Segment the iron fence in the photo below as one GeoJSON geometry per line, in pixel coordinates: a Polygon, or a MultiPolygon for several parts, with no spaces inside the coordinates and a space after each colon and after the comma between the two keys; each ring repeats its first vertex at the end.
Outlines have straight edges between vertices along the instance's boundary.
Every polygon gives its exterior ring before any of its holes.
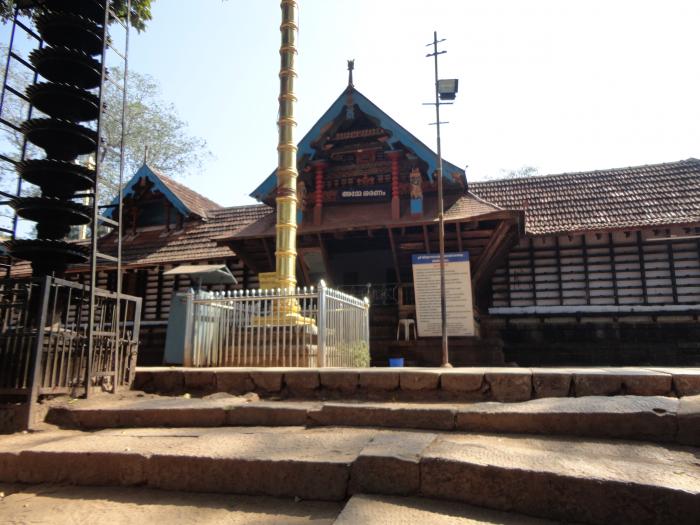
{"type": "Polygon", "coordinates": [[[243,290],[199,295],[193,299],[186,322],[192,326],[185,330],[186,335],[184,364],[188,366],[205,367],[221,366],[298,367],[369,367],[369,300],[361,300],[342,292],[328,288],[322,281],[318,288],[298,288],[292,292],[281,290],[243,290]]]}
{"type": "Polygon", "coordinates": [[[51,277],[20,282],[5,281],[0,287],[0,395],[29,395],[34,402],[39,394],[68,394],[75,395],[89,392],[92,387],[113,391],[129,386],[134,377],[138,344],[141,298],[96,289],[92,352],[88,351],[88,328],[90,288],[86,285],[51,277]]]}

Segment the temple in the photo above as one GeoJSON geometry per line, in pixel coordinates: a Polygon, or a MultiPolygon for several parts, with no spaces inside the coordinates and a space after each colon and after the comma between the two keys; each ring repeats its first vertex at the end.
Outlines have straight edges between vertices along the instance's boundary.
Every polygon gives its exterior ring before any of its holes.
{"type": "MultiPolygon", "coordinates": [[[[700,160],[691,159],[668,163],[606,170],[469,183],[463,169],[444,161],[446,253],[468,253],[470,314],[474,319],[474,335],[450,337],[451,362],[456,365],[553,365],[698,364],[700,352],[700,160]]],[[[440,338],[423,336],[417,316],[421,300],[414,289],[415,255],[437,254],[436,153],[376,106],[350,83],[298,144],[298,281],[301,286],[316,285],[321,278],[334,287],[371,300],[371,364],[386,365],[390,357],[401,356],[407,365],[434,366],[440,363],[440,338]],[[400,320],[416,319],[419,337],[396,336],[400,320]]],[[[144,298],[140,364],[161,364],[172,295],[197,284],[192,271],[171,271],[184,265],[224,266],[235,279],[210,286],[211,290],[258,287],[258,274],[274,271],[276,173],[272,173],[251,192],[259,205],[222,207],[144,163],[126,186],[123,235],[124,292],[144,298]]],[[[114,288],[115,272],[105,264],[97,285],[114,288]]],[[[101,252],[117,249],[113,235],[101,239],[101,252]]],[[[85,268],[72,267],[68,276],[80,280],[85,268]]],[[[28,274],[28,265],[19,264],[14,274],[28,274]]]]}

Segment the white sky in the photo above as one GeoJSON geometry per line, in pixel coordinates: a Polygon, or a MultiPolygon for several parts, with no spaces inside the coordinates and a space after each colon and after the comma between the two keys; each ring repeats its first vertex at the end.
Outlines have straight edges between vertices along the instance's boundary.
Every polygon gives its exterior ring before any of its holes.
{"type": "MultiPolygon", "coordinates": [[[[455,105],[444,108],[443,157],[460,166],[470,165],[466,174],[471,181],[499,175],[500,171],[532,164],[541,174],[599,169],[700,157],[700,52],[700,1],[448,0],[301,0],[298,70],[298,141],[347,85],[346,59],[355,58],[355,87],[432,148],[435,144],[432,107],[421,105],[433,98],[432,60],[425,58],[434,29],[444,39],[440,77],[460,79],[460,90],[455,105]]],[[[276,166],[276,125],[279,59],[279,0],[156,0],[148,31],[132,38],[131,66],[139,72],[152,74],[162,85],[164,99],[173,102],[193,133],[206,139],[215,157],[202,170],[183,179],[186,184],[225,206],[253,202],[247,196],[276,166]]]]}

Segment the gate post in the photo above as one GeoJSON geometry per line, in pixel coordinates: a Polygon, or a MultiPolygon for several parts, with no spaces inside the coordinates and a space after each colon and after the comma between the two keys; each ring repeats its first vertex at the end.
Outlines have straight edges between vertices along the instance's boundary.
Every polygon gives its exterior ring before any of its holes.
{"type": "Polygon", "coordinates": [[[185,296],[185,318],[184,341],[183,364],[184,367],[193,367],[194,337],[194,294],[192,291],[188,291],[185,296]]]}
{"type": "Polygon", "coordinates": [[[30,431],[34,425],[35,412],[41,385],[42,371],[42,364],[45,328],[48,310],[48,304],[50,300],[50,293],[52,282],[52,277],[46,276],[43,280],[41,287],[40,294],[41,300],[40,305],[40,314],[37,325],[37,335],[32,353],[31,389],[27,402],[26,416],[27,418],[25,428],[30,431]]]}
{"type": "Polygon", "coordinates": [[[320,280],[318,287],[318,313],[317,326],[318,330],[317,343],[318,348],[317,355],[317,367],[326,367],[326,338],[327,304],[326,285],[324,280],[320,280]]]}

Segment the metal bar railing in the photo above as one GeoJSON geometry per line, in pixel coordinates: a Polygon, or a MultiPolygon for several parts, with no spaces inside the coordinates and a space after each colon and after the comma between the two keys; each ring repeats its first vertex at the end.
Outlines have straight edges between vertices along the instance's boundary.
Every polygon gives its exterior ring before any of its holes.
{"type": "Polygon", "coordinates": [[[369,366],[369,300],[361,300],[342,292],[328,288],[321,282],[318,288],[298,288],[294,291],[274,290],[243,290],[218,293],[199,292],[192,300],[188,311],[185,347],[185,365],[204,367],[210,366],[311,367],[340,366],[349,367],[369,366]]]}

